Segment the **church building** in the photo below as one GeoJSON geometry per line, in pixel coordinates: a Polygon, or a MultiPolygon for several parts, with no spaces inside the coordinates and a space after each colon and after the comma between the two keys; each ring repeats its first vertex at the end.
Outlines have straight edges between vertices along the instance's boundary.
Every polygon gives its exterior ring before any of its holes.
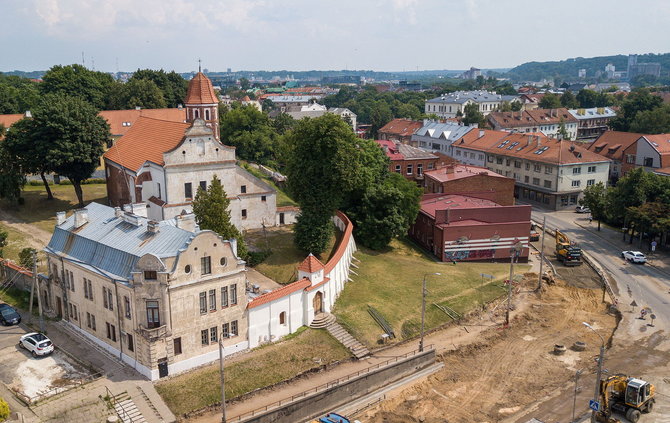
{"type": "Polygon", "coordinates": [[[143,116],[104,154],[108,198],[110,206],[123,207],[129,204],[146,203],[148,219],[160,221],[191,212],[191,203],[200,187],[207,188],[215,174],[219,178],[230,201],[229,211],[232,223],[241,230],[273,226],[279,221],[276,205],[276,192],[269,184],[236,165],[235,148],[222,144],[219,137],[218,100],[210,80],[199,71],[189,83],[184,106],[186,110],[186,122],[167,121],[143,116]]]}

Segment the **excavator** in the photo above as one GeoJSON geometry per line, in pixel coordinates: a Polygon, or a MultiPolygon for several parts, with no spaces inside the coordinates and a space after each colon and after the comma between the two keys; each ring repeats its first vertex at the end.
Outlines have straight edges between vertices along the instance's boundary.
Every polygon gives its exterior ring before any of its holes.
{"type": "Polygon", "coordinates": [[[566,266],[577,266],[582,264],[581,256],[582,256],[581,248],[573,244],[566,235],[558,230],[555,231],[556,245],[556,253],[558,260],[562,262],[566,266]]]}
{"type": "Polygon", "coordinates": [[[636,423],[640,419],[641,413],[648,413],[652,411],[655,403],[655,387],[646,381],[621,374],[617,374],[606,378],[600,381],[600,397],[601,405],[600,409],[595,416],[597,422],[612,423],[621,423],[618,419],[611,417],[614,410],[624,415],[629,422],[636,423]]]}

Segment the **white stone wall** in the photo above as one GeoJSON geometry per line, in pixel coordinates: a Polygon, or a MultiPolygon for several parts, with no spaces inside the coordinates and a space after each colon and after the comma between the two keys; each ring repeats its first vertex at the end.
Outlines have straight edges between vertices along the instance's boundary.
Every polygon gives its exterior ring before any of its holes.
{"type": "Polygon", "coordinates": [[[558,187],[558,192],[583,191],[588,185],[588,181],[592,181],[594,185],[601,181],[607,187],[610,166],[609,162],[603,162],[599,163],[589,163],[561,166],[558,187]],[[579,186],[573,186],[573,181],[579,181],[579,186]],[[573,169],[580,169],[580,173],[576,174],[574,173],[573,169]],[[591,167],[595,167],[595,171],[588,171],[591,167]]]}
{"type": "Polygon", "coordinates": [[[645,167],[645,158],[652,158],[652,164],[651,168],[661,168],[661,158],[659,154],[649,143],[646,139],[642,138],[636,143],[636,154],[635,165],[639,167],[645,167]]]}

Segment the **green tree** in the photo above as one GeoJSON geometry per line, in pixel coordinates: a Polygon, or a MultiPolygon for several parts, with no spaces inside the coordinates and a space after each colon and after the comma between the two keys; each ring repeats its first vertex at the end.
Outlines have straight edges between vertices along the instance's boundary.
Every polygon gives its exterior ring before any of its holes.
{"type": "Polygon", "coordinates": [[[10,409],[8,404],[4,399],[0,397],[0,422],[4,421],[9,418],[10,414],[10,409]]]}
{"type": "Polygon", "coordinates": [[[612,129],[620,131],[629,131],[632,124],[639,112],[650,111],[660,107],[662,103],[662,99],[656,95],[652,95],[648,89],[639,89],[631,92],[625,99],[622,104],[617,117],[611,120],[610,125],[612,129]]]}
{"type": "Polygon", "coordinates": [[[84,206],[83,192],[80,184],[91,175],[99,165],[104,145],[110,138],[109,126],[104,118],[100,117],[97,110],[85,101],[79,98],[62,95],[46,95],[43,100],[34,110],[32,123],[29,127],[31,132],[29,136],[33,139],[39,139],[48,149],[43,153],[48,163],[48,169],[58,174],[66,177],[71,181],[77,197],[79,208],[84,206]]]}
{"type": "Polygon", "coordinates": [[[276,132],[280,135],[282,135],[293,128],[294,128],[297,122],[291,115],[281,112],[276,118],[272,119],[272,125],[276,132]]]}
{"type": "Polygon", "coordinates": [[[578,101],[581,108],[589,108],[596,107],[597,103],[598,93],[592,90],[586,89],[581,89],[576,96],[576,100],[578,101]]]}
{"type": "Polygon", "coordinates": [[[278,136],[269,117],[265,113],[258,111],[252,104],[233,108],[220,118],[220,134],[222,143],[236,147],[238,157],[245,160],[271,165],[275,163],[277,150],[277,140],[278,136]]]}
{"type": "Polygon", "coordinates": [[[569,91],[566,91],[565,93],[561,95],[560,100],[561,106],[570,109],[574,109],[579,107],[580,106],[579,102],[573,93],[569,91]]]}
{"type": "Polygon", "coordinates": [[[40,85],[41,92],[44,94],[64,94],[74,97],[78,97],[90,103],[98,109],[103,109],[107,108],[111,90],[115,82],[109,74],[102,72],[92,71],[81,65],[75,64],[64,66],[58,65],[54,66],[47,71],[43,77],[43,81],[40,85]]]}
{"type": "Polygon", "coordinates": [[[0,74],[0,114],[15,114],[24,113],[29,110],[38,102],[40,94],[39,93],[38,84],[26,78],[11,75],[7,76],[0,74]]]}
{"type": "Polygon", "coordinates": [[[629,128],[631,132],[651,134],[658,134],[670,132],[670,105],[665,104],[652,110],[641,111],[636,114],[634,119],[631,123],[629,128]]]}
{"type": "Polygon", "coordinates": [[[27,269],[32,269],[34,264],[33,254],[37,252],[37,250],[33,248],[28,247],[22,249],[19,253],[19,265],[27,269]]]}
{"type": "Polygon", "coordinates": [[[569,140],[572,138],[571,137],[566,128],[564,120],[561,118],[559,123],[558,134],[561,138],[562,139],[569,140]]]}
{"type": "Polygon", "coordinates": [[[4,247],[7,245],[8,233],[8,232],[1,229],[0,230],[0,258],[4,257],[3,252],[4,247]]]}
{"type": "Polygon", "coordinates": [[[241,89],[246,91],[247,90],[251,87],[249,80],[246,78],[243,77],[239,79],[239,82],[241,89]]]}
{"type": "Polygon", "coordinates": [[[297,219],[295,226],[295,243],[298,248],[305,252],[310,252],[319,257],[325,249],[333,232],[333,226],[330,217],[317,208],[310,206],[306,207],[301,207],[301,212],[297,219]]]}
{"type": "Polygon", "coordinates": [[[206,190],[199,187],[192,204],[192,208],[196,220],[201,230],[211,230],[215,232],[225,239],[235,239],[237,242],[237,256],[247,260],[248,258],[248,252],[244,240],[239,231],[231,222],[229,208],[230,202],[220,181],[215,174],[209,186],[206,190]]]}
{"type": "MultiPolygon", "coordinates": [[[[0,198],[7,199],[9,203],[14,205],[18,204],[21,197],[21,190],[26,182],[26,174],[21,167],[20,162],[7,147],[7,143],[2,139],[0,142],[0,163],[3,163],[0,167],[0,198]]],[[[4,126],[0,124],[0,133],[5,133],[4,126]]]]}
{"type": "Polygon", "coordinates": [[[546,93],[542,98],[538,104],[539,107],[545,109],[552,109],[561,108],[562,106],[560,98],[557,94],[550,93],[546,93]]]}
{"type": "Polygon", "coordinates": [[[471,103],[464,106],[463,113],[464,113],[463,122],[466,125],[470,125],[477,124],[482,128],[484,123],[484,118],[483,114],[479,110],[479,105],[475,103],[471,103]]]}
{"type": "Polygon", "coordinates": [[[122,94],[122,108],[133,109],[137,107],[146,109],[163,108],[168,107],[162,92],[156,84],[156,83],[149,79],[132,79],[123,85],[122,94]]]}
{"type": "Polygon", "coordinates": [[[607,218],[608,202],[607,190],[605,186],[602,182],[598,182],[597,184],[586,187],[584,191],[583,205],[587,206],[591,211],[592,217],[598,221],[598,231],[600,231],[602,219],[603,220],[607,218]]]}
{"type": "MultiPolygon", "coordinates": [[[[138,69],[129,80],[128,83],[141,80],[150,80],[157,86],[161,93],[166,105],[160,107],[176,107],[184,102],[187,93],[188,83],[181,75],[173,71],[167,73],[162,69],[158,70],[146,69],[138,69]]],[[[150,106],[142,106],[147,108],[150,106]]]]}

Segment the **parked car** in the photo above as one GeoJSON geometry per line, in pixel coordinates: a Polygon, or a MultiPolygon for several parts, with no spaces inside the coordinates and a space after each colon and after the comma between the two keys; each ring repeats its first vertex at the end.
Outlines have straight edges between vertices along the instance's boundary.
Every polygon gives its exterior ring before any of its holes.
{"type": "Polygon", "coordinates": [[[22,336],[19,341],[19,346],[28,350],[33,356],[33,357],[42,356],[50,354],[54,351],[54,346],[51,340],[42,333],[32,332],[34,333],[29,333],[22,336]]]}
{"type": "Polygon", "coordinates": [[[642,253],[638,251],[624,251],[621,253],[621,257],[628,261],[632,262],[633,263],[644,263],[647,261],[646,256],[642,253]]]}
{"type": "Polygon", "coordinates": [[[529,240],[532,242],[541,240],[540,239],[540,235],[537,230],[536,226],[533,224],[531,224],[530,235],[529,240]]]}
{"type": "Polygon", "coordinates": [[[576,212],[579,213],[589,213],[591,212],[589,207],[585,206],[577,206],[576,208],[576,212]]]}
{"type": "Polygon", "coordinates": [[[0,322],[4,325],[18,325],[21,321],[21,316],[14,308],[7,304],[0,304],[0,322]]]}

